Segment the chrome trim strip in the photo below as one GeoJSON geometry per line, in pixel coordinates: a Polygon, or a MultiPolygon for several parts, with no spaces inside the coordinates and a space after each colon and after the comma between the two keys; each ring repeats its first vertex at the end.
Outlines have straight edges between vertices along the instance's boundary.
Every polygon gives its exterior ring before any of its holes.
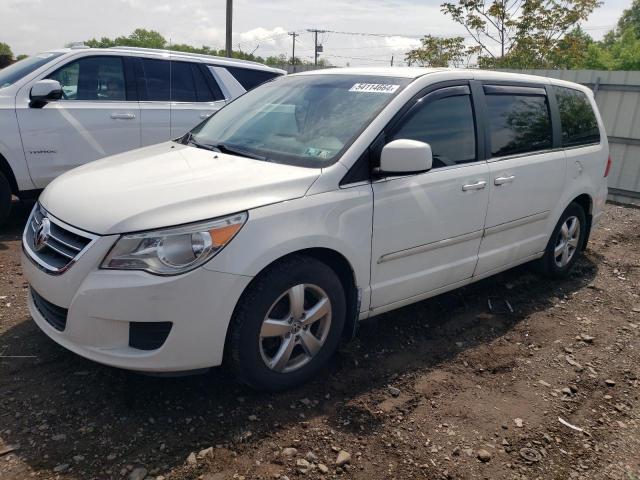
{"type": "Polygon", "coordinates": [[[56,242],[63,245],[64,246],[77,252],[81,251],[82,249],[63,240],[56,236],[52,233],[51,232],[48,236],[56,242]]]}
{"type": "Polygon", "coordinates": [[[377,262],[379,264],[417,254],[423,253],[440,248],[455,245],[467,241],[479,238],[483,236],[483,230],[480,230],[433,242],[386,254],[382,255],[377,262]]]}
{"type": "Polygon", "coordinates": [[[485,228],[484,233],[484,237],[504,231],[531,223],[546,219],[549,215],[551,211],[544,211],[539,213],[524,217],[511,221],[487,228],[485,228]]]}
{"type": "MultiPolygon", "coordinates": [[[[28,218],[27,223],[23,232],[22,243],[23,250],[28,258],[40,269],[46,273],[52,275],[60,275],[69,270],[88,249],[96,242],[99,237],[98,235],[92,234],[76,228],[58,219],[49,213],[37,202],[28,218]],[[38,209],[39,209],[43,217],[47,217],[53,223],[63,229],[85,238],[89,240],[86,246],[62,268],[59,269],[50,265],[39,257],[32,249],[26,240],[27,236],[26,234],[38,209]]],[[[60,253],[55,248],[51,249],[60,253]]]]}
{"type": "Polygon", "coordinates": [[[46,246],[60,255],[71,260],[75,259],[74,258],[74,256],[62,251],[58,248],[49,243],[47,243],[46,246]]]}

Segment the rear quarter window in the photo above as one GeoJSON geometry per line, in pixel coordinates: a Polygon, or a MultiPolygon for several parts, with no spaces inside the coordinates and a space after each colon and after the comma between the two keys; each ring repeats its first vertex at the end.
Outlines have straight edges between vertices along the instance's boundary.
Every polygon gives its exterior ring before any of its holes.
{"type": "Polygon", "coordinates": [[[596,117],[591,104],[585,93],[581,91],[564,87],[554,86],[554,90],[556,95],[560,115],[563,147],[570,147],[593,144],[600,143],[600,133],[596,117]]]}
{"type": "Polygon", "coordinates": [[[246,90],[248,91],[280,75],[280,74],[273,72],[236,67],[225,67],[242,86],[246,90]]]}

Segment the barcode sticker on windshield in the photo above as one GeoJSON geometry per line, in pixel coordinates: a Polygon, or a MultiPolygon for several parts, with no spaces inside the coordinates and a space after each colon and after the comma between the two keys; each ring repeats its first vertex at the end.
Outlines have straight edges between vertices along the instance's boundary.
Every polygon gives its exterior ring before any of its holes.
{"type": "Polygon", "coordinates": [[[389,84],[383,84],[361,83],[356,83],[348,90],[352,92],[367,93],[394,93],[399,87],[399,85],[389,84]]]}

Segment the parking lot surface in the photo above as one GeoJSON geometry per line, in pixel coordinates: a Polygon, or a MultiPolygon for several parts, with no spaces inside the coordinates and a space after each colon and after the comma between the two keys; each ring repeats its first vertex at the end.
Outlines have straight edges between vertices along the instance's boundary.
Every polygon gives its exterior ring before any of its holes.
{"type": "Polygon", "coordinates": [[[343,346],[330,366],[312,384],[281,394],[258,394],[236,383],[222,368],[204,375],[179,378],[141,376],[97,365],[64,350],[42,334],[31,320],[25,302],[27,289],[19,264],[21,231],[29,209],[21,205],[11,224],[0,231],[0,479],[55,478],[66,479],[138,479],[149,478],[217,480],[265,478],[450,479],[639,479],[640,467],[640,210],[608,205],[602,225],[592,237],[586,253],[568,280],[550,281],[524,266],[476,284],[363,322],[357,339],[343,346]]]}

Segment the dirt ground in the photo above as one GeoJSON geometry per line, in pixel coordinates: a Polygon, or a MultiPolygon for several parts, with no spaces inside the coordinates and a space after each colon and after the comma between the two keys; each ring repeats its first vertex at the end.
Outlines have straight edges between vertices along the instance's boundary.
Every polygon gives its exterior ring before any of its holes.
{"type": "Polygon", "coordinates": [[[640,479],[640,210],[609,205],[601,228],[592,237],[588,250],[568,280],[548,281],[524,266],[463,289],[363,322],[357,339],[343,346],[329,368],[310,384],[283,394],[257,394],[235,383],[223,370],[186,378],[158,378],[135,375],[94,364],[59,348],[35,327],[25,306],[26,286],[19,267],[20,233],[28,211],[24,206],[12,225],[0,232],[0,478],[4,480],[57,478],[64,479],[284,479],[305,478],[404,479],[640,479]]]}

